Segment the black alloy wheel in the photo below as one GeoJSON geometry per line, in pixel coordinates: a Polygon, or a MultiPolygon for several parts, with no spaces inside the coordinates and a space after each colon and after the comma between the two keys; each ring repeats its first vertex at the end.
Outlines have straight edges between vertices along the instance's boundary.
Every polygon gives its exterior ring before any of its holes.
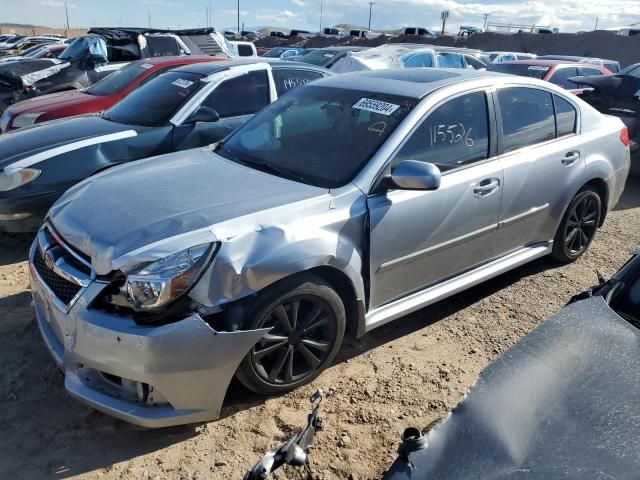
{"type": "Polygon", "coordinates": [[[311,381],[329,365],[335,356],[342,342],[346,321],[345,311],[341,298],[329,284],[314,276],[305,274],[295,277],[260,295],[253,308],[248,314],[247,329],[257,329],[270,328],[269,332],[247,353],[236,374],[242,383],[253,391],[264,394],[274,394],[283,393],[311,381]]]}
{"type": "Polygon", "coordinates": [[[578,192],[567,209],[554,239],[553,257],[562,262],[572,262],[584,254],[594,238],[601,221],[602,209],[600,196],[593,187],[588,186],[578,192]]]}

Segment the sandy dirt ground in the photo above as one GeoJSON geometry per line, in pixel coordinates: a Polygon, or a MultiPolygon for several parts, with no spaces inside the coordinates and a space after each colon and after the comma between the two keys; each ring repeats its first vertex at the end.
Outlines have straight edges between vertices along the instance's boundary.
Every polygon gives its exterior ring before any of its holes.
{"type": "MultiPolygon", "coordinates": [[[[596,269],[606,276],[616,271],[640,244],[640,180],[630,182],[620,205],[609,216],[587,255],[575,263],[562,267],[544,258],[372,332],[362,340],[347,342],[334,365],[310,385],[283,396],[264,400],[254,395],[235,382],[227,395],[222,419],[207,424],[148,431],[105,416],[65,395],[62,376],[45,351],[30,306],[25,259],[29,238],[3,235],[0,239],[0,479],[80,478],[87,479],[241,479],[244,471],[261,457],[265,450],[278,444],[305,422],[309,409],[308,396],[319,386],[328,392],[323,404],[325,431],[318,435],[316,447],[310,453],[311,468],[319,479],[377,479],[394,458],[400,432],[407,426],[427,427],[454,407],[479,374],[500,353],[565,304],[568,299],[596,282],[596,269]]],[[[303,478],[299,471],[285,470],[273,478],[303,478]]]]}

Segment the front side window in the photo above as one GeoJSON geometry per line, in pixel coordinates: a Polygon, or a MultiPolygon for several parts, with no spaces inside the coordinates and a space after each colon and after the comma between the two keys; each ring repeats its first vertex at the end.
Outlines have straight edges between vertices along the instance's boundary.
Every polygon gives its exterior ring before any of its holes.
{"type": "Polygon", "coordinates": [[[580,67],[580,75],[583,76],[599,76],[604,75],[602,71],[596,68],[588,67],[580,67]]]}
{"type": "Polygon", "coordinates": [[[169,121],[172,115],[198,90],[203,86],[202,75],[191,73],[175,71],[169,71],[136,89],[113,107],[104,113],[103,118],[116,122],[124,124],[146,126],[157,126],[162,125],[169,121]]]}
{"type": "Polygon", "coordinates": [[[556,137],[560,137],[576,133],[577,115],[576,109],[566,100],[557,95],[553,95],[556,118],[556,137]]]}
{"type": "Polygon", "coordinates": [[[221,118],[235,117],[245,115],[254,114],[266,106],[270,103],[269,86],[267,73],[264,69],[259,71],[252,71],[238,77],[232,78],[221,83],[204,101],[201,105],[214,109],[221,118]]]}
{"type": "Polygon", "coordinates": [[[352,181],[406,116],[418,102],[415,98],[362,91],[309,85],[293,90],[257,115],[218,146],[217,153],[231,160],[280,176],[324,188],[338,188],[352,181]]]}
{"type": "Polygon", "coordinates": [[[489,129],[488,112],[486,96],[484,92],[475,92],[455,98],[438,107],[430,113],[399,151],[392,163],[392,167],[404,160],[417,160],[435,164],[443,172],[478,162],[487,159],[489,155],[489,129]]]}
{"type": "Polygon", "coordinates": [[[574,67],[570,67],[568,68],[562,68],[558,70],[552,74],[548,81],[563,88],[567,89],[571,89],[576,88],[577,84],[568,79],[578,76],[578,69],[574,67]]]}
{"type": "Polygon", "coordinates": [[[307,70],[293,69],[274,69],[272,72],[278,96],[281,96],[291,89],[310,83],[323,77],[322,73],[307,70]]]}
{"type": "Polygon", "coordinates": [[[497,93],[502,117],[503,131],[504,152],[508,152],[531,145],[553,139],[555,135],[555,126],[554,111],[551,93],[541,90],[523,87],[500,88],[497,93]]]}

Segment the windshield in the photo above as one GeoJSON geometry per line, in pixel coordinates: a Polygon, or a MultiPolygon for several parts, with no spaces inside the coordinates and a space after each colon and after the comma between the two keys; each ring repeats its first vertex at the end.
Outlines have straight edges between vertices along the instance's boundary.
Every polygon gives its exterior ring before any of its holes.
{"type": "Polygon", "coordinates": [[[142,62],[134,62],[112,73],[89,88],[84,92],[91,95],[100,96],[105,96],[115,94],[127,86],[154,66],[153,64],[142,62]]]}
{"type": "Polygon", "coordinates": [[[46,48],[42,45],[37,44],[23,51],[21,55],[25,57],[31,57],[37,54],[42,50],[46,48]]]}
{"type": "Polygon", "coordinates": [[[546,66],[522,64],[492,64],[487,67],[487,70],[497,72],[522,76],[530,77],[538,79],[543,79],[551,68],[546,66]]]}
{"type": "Polygon", "coordinates": [[[298,61],[319,66],[323,66],[328,61],[334,57],[338,52],[333,50],[315,50],[301,56],[298,61]]]}
{"type": "Polygon", "coordinates": [[[274,48],[270,50],[263,54],[263,57],[275,58],[279,58],[285,51],[285,49],[281,48],[274,48]]]}
{"type": "Polygon", "coordinates": [[[276,175],[324,188],[335,188],[345,185],[353,179],[417,103],[416,99],[407,97],[352,90],[314,86],[306,86],[291,91],[255,117],[220,144],[216,152],[230,159],[276,175]]]}
{"type": "Polygon", "coordinates": [[[138,88],[110,109],[104,113],[103,118],[116,122],[124,124],[144,126],[159,126],[165,124],[171,117],[203,84],[200,80],[204,77],[198,74],[175,71],[170,71],[159,76],[138,88]]]}

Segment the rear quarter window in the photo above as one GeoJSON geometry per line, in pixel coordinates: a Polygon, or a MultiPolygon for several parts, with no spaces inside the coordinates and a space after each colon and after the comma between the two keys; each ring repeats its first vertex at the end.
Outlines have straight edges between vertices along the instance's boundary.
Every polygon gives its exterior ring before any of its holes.
{"type": "Polygon", "coordinates": [[[556,136],[559,137],[570,135],[576,133],[577,117],[577,113],[573,105],[564,99],[557,95],[553,95],[556,118],[556,136]]]}

